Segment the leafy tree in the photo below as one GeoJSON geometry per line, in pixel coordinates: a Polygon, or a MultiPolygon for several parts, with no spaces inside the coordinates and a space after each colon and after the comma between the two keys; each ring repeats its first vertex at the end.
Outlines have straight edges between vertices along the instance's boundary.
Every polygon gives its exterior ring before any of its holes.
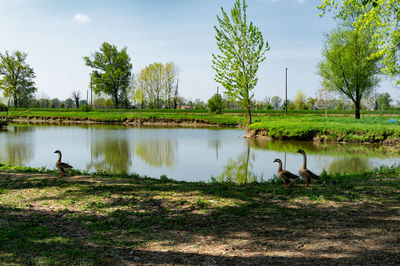
{"type": "Polygon", "coordinates": [[[208,100],[207,105],[208,109],[209,108],[211,112],[215,112],[219,114],[222,113],[222,108],[223,110],[226,106],[226,105],[220,94],[215,94],[208,100]]]}
{"type": "Polygon", "coordinates": [[[13,97],[14,107],[19,107],[21,101],[26,101],[31,98],[33,94],[37,91],[37,89],[33,80],[35,76],[33,68],[28,65],[25,61],[28,54],[18,51],[11,54],[7,51],[4,54],[0,53],[0,89],[2,89],[5,97],[13,97]]]}
{"type": "Polygon", "coordinates": [[[306,99],[305,94],[300,90],[299,90],[296,95],[293,103],[296,110],[304,110],[305,108],[306,102],[305,104],[306,99]]]}
{"type": "Polygon", "coordinates": [[[279,109],[280,105],[281,107],[282,99],[278,96],[273,96],[271,99],[271,104],[275,110],[279,109]]]}
{"type": "Polygon", "coordinates": [[[93,59],[86,56],[84,58],[86,65],[92,68],[91,78],[94,92],[98,93],[102,92],[112,97],[115,108],[119,108],[120,100],[124,101],[127,96],[127,90],[129,86],[132,66],[130,57],[127,53],[127,49],[126,47],[119,51],[115,45],[104,42],[100,48],[100,51],[96,52],[92,55],[93,59]]]}
{"type": "Polygon", "coordinates": [[[147,66],[139,72],[138,78],[136,82],[136,91],[144,92],[145,101],[149,103],[148,104],[150,108],[176,108],[176,99],[178,96],[178,75],[177,66],[173,62],[169,62],[164,65],[163,63],[154,63],[147,66]]]}
{"type": "Polygon", "coordinates": [[[134,93],[133,98],[134,103],[136,103],[138,108],[140,106],[141,110],[142,109],[144,108],[145,98],[145,93],[142,89],[138,88],[139,89],[136,89],[134,93]]]}
{"type": "Polygon", "coordinates": [[[221,54],[219,55],[213,55],[212,67],[216,72],[215,80],[222,85],[226,90],[226,94],[230,97],[239,100],[245,110],[247,110],[248,120],[248,124],[252,123],[251,111],[254,95],[252,92],[258,81],[257,74],[259,64],[265,60],[265,54],[269,49],[268,42],[264,43],[262,35],[260,31],[252,22],[248,23],[246,11],[247,7],[245,1],[236,0],[235,4],[231,11],[231,19],[221,6],[222,17],[217,16],[218,26],[214,26],[216,32],[216,36],[217,45],[221,54]]]}
{"type": "Polygon", "coordinates": [[[380,59],[376,57],[372,57],[379,49],[370,45],[371,40],[373,35],[373,31],[369,29],[363,31],[359,31],[346,27],[339,27],[328,36],[322,54],[323,59],[319,62],[318,67],[319,75],[323,78],[322,85],[330,90],[335,91],[351,99],[355,107],[355,118],[360,119],[360,110],[361,100],[372,92],[373,88],[378,84],[379,80],[377,76],[379,69],[378,63],[380,59]]]}
{"type": "Polygon", "coordinates": [[[317,100],[316,98],[308,97],[306,102],[305,105],[306,109],[310,110],[314,110],[315,108],[315,107],[317,100]]]}
{"type": "Polygon", "coordinates": [[[74,103],[74,100],[71,98],[67,98],[64,102],[66,108],[72,108],[74,103]]]}
{"type": "Polygon", "coordinates": [[[398,59],[400,48],[400,1],[396,0],[348,0],[344,1],[334,0],[322,0],[321,4],[318,8],[322,10],[322,14],[328,11],[338,10],[337,17],[345,19],[353,15],[355,12],[364,13],[358,17],[354,23],[356,30],[363,30],[367,28],[376,28],[376,33],[372,36],[370,44],[373,49],[378,46],[380,48],[371,55],[379,58],[383,57],[382,61],[383,65],[382,71],[392,77],[396,77],[397,81],[396,82],[398,85],[400,74],[400,62],[398,59]]]}
{"type": "Polygon", "coordinates": [[[392,100],[389,94],[390,93],[383,93],[379,95],[377,101],[379,111],[380,110],[387,110],[391,108],[391,102],[392,100]]]}

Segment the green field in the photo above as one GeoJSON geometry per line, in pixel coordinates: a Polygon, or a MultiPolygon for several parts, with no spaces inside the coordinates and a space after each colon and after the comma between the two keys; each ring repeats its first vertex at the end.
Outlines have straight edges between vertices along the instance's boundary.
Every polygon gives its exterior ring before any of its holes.
{"type": "Polygon", "coordinates": [[[400,185],[400,168],[383,168],[368,172],[352,175],[346,174],[329,176],[325,175],[308,190],[302,181],[287,190],[277,178],[265,183],[238,185],[230,183],[202,183],[178,182],[167,179],[155,179],[137,176],[111,175],[103,173],[89,175],[77,172],[72,176],[60,178],[56,172],[25,167],[13,167],[3,164],[0,168],[0,264],[87,265],[112,265],[149,263],[154,264],[227,264],[232,265],[249,264],[253,265],[290,263],[327,264],[392,264],[399,264],[400,235],[398,216],[400,209],[399,189],[400,185]]]}

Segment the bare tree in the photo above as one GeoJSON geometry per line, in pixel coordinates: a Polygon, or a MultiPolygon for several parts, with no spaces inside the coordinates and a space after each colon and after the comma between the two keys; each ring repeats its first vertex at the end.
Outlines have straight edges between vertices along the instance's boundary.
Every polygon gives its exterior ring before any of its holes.
{"type": "Polygon", "coordinates": [[[72,98],[74,99],[76,106],[76,108],[79,108],[79,103],[81,98],[80,91],[73,91],[72,94],[72,98]]]}
{"type": "Polygon", "coordinates": [[[328,116],[327,111],[329,103],[333,100],[334,96],[333,97],[333,92],[325,88],[319,88],[316,93],[317,103],[318,107],[322,108],[321,107],[325,109],[325,112],[326,120],[328,116]]]}

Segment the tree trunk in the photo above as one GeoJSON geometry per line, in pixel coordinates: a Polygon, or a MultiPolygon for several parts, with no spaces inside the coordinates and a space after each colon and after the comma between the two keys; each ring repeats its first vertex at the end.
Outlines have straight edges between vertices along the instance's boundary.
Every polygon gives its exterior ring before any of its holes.
{"type": "Polygon", "coordinates": [[[357,102],[355,104],[355,117],[356,119],[360,119],[360,104],[361,103],[357,102]]]}
{"type": "Polygon", "coordinates": [[[16,94],[13,95],[14,101],[14,107],[17,108],[18,108],[18,98],[16,94]]]}
{"type": "Polygon", "coordinates": [[[247,109],[248,120],[248,124],[249,126],[252,122],[251,112],[251,108],[248,104],[247,109]]]}
{"type": "Polygon", "coordinates": [[[115,99],[115,108],[118,109],[119,107],[118,96],[117,92],[114,97],[115,99]]]}

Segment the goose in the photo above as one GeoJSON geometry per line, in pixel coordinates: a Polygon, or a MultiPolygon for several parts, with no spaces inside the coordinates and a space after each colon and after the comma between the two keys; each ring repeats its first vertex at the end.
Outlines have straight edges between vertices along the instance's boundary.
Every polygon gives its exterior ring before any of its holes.
{"type": "Polygon", "coordinates": [[[307,159],[306,154],[304,151],[304,150],[299,149],[297,152],[303,155],[303,164],[301,168],[299,170],[299,175],[306,180],[307,186],[308,187],[310,186],[312,179],[319,179],[320,177],[309,170],[307,168],[307,159]]]}
{"type": "Polygon", "coordinates": [[[57,153],[59,154],[59,158],[56,163],[56,167],[61,171],[61,176],[64,176],[66,171],[67,172],[70,171],[73,167],[70,165],[66,163],[62,162],[61,161],[62,155],[60,150],[57,150],[53,153],[57,153]]]}
{"type": "Polygon", "coordinates": [[[285,184],[286,187],[292,186],[290,179],[296,179],[300,177],[286,170],[282,170],[282,162],[281,160],[277,158],[272,162],[277,162],[279,163],[279,167],[277,173],[279,178],[282,179],[285,184]]]}

